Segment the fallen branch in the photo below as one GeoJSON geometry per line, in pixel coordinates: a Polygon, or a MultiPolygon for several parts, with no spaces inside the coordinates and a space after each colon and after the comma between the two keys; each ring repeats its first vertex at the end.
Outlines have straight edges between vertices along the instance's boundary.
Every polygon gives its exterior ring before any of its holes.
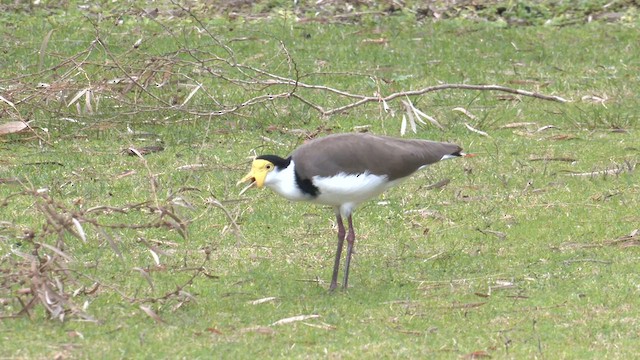
{"type": "MultiPolygon", "coordinates": [[[[435,126],[442,127],[435,119],[416,107],[410,98],[446,90],[481,91],[494,91],[564,103],[569,101],[562,97],[498,85],[442,84],[386,94],[383,82],[371,74],[346,71],[331,73],[303,72],[296,62],[293,54],[281,40],[277,44],[277,54],[272,57],[272,63],[252,63],[252,59],[241,59],[231,46],[233,40],[223,41],[188,9],[173,0],[173,5],[194,19],[200,33],[210,39],[208,46],[194,46],[184,41],[184,34],[176,34],[171,27],[153,18],[165,31],[164,35],[175,40],[175,48],[160,56],[151,57],[142,51],[115,51],[118,47],[116,41],[111,45],[107,40],[113,38],[92,21],[95,38],[79,53],[61,59],[57,65],[32,74],[18,74],[14,77],[0,79],[0,87],[5,88],[0,101],[11,108],[14,120],[20,120],[19,106],[38,106],[80,125],[95,119],[99,109],[109,109],[107,120],[114,121],[136,114],[166,111],[174,116],[189,114],[208,118],[233,114],[244,116],[249,109],[276,101],[295,101],[309,107],[325,118],[372,103],[380,105],[384,111],[394,116],[390,103],[401,98],[402,102],[399,106],[409,118],[404,122],[414,130],[417,122],[426,123],[425,119],[435,126]],[[313,83],[305,79],[318,76],[335,77],[351,76],[376,81],[377,88],[374,94],[342,89],[330,85],[313,83]],[[109,60],[107,64],[91,61],[97,54],[109,60]],[[228,91],[221,91],[221,84],[228,87],[228,91]],[[286,68],[280,70],[280,64],[285,64],[286,68]]],[[[237,41],[250,41],[249,37],[237,41]]]]}
{"type": "Polygon", "coordinates": [[[606,264],[611,264],[612,262],[613,261],[609,261],[596,259],[584,258],[586,259],[573,259],[565,260],[564,259],[563,264],[568,265],[572,263],[584,262],[588,262],[606,264]]]}
{"type": "MultiPolygon", "coordinates": [[[[107,291],[118,294],[124,301],[133,304],[157,303],[173,301],[175,309],[195,299],[186,290],[198,277],[217,278],[207,272],[206,266],[211,257],[211,251],[207,246],[195,265],[188,265],[188,256],[178,260],[169,261],[174,251],[165,251],[162,247],[172,243],[146,238],[135,234],[141,229],[157,228],[169,232],[174,230],[182,237],[187,237],[187,225],[193,219],[183,219],[173,210],[176,205],[188,208],[190,203],[183,194],[190,188],[179,189],[176,193],[164,199],[158,199],[155,192],[153,200],[118,207],[108,206],[97,206],[86,209],[69,205],[57,199],[45,189],[36,189],[19,181],[23,189],[0,200],[0,208],[14,205],[23,199],[32,204],[36,227],[22,223],[2,222],[3,236],[0,236],[0,248],[12,249],[6,253],[0,254],[0,266],[6,270],[0,283],[0,299],[14,302],[16,306],[0,307],[0,318],[10,318],[22,316],[32,317],[39,313],[35,308],[42,307],[50,318],[62,321],[72,318],[88,321],[99,321],[88,314],[89,297],[95,297],[107,291]],[[102,262],[101,256],[87,258],[85,252],[74,252],[79,241],[84,246],[102,246],[101,241],[106,241],[123,265],[141,274],[149,285],[148,295],[142,297],[136,289],[131,295],[119,288],[126,286],[117,283],[112,277],[100,279],[104,266],[111,266],[111,261],[102,262]],[[171,291],[155,289],[153,276],[158,273],[186,273],[171,291]],[[126,253],[120,251],[119,238],[128,233],[137,236],[136,244],[128,244],[126,253]],[[149,253],[153,259],[151,264],[141,255],[149,253]],[[136,263],[142,259],[143,264],[136,263]]],[[[220,207],[229,216],[228,211],[220,207]]]]}
{"type": "Polygon", "coordinates": [[[598,171],[586,172],[577,173],[575,172],[568,172],[567,175],[576,177],[591,176],[591,177],[599,175],[618,175],[624,172],[633,172],[637,164],[626,161],[624,165],[620,164],[613,168],[598,171]]]}

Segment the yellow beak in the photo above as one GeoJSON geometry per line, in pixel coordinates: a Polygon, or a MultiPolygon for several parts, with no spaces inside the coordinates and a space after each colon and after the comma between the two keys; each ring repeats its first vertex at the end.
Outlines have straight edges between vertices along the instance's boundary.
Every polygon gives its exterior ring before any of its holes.
{"type": "Polygon", "coordinates": [[[255,178],[253,170],[251,170],[248,174],[238,181],[236,185],[237,186],[241,184],[246,182],[251,181],[251,185],[253,185],[255,183],[257,184],[256,178],[255,178]]]}

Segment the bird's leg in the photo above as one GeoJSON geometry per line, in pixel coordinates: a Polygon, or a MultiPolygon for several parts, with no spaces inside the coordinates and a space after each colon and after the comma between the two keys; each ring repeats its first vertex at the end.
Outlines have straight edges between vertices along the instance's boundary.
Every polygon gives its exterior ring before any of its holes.
{"type": "Polygon", "coordinates": [[[349,270],[351,258],[352,253],[355,240],[355,233],[353,228],[352,217],[349,213],[348,219],[348,223],[349,229],[347,237],[346,236],[347,242],[347,250],[345,268],[343,287],[345,290],[347,287],[349,274],[349,270]]]}
{"type": "Polygon", "coordinates": [[[338,241],[335,260],[332,278],[329,290],[334,291],[337,287],[337,280],[343,244],[345,237],[345,229],[342,218],[338,211],[336,214],[336,220],[338,228],[338,241]]]}

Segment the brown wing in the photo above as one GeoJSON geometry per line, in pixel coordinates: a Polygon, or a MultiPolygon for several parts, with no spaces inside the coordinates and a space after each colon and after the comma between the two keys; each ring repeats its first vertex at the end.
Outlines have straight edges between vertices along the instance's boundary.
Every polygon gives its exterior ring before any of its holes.
{"type": "Polygon", "coordinates": [[[360,174],[366,171],[378,175],[387,175],[389,180],[405,177],[413,173],[422,166],[431,164],[439,161],[446,155],[458,155],[462,149],[455,144],[429,141],[425,140],[411,140],[365,134],[336,134],[314,140],[303,145],[294,151],[292,158],[296,165],[297,172],[302,179],[310,179],[314,176],[330,176],[342,172],[349,174],[360,174]]]}

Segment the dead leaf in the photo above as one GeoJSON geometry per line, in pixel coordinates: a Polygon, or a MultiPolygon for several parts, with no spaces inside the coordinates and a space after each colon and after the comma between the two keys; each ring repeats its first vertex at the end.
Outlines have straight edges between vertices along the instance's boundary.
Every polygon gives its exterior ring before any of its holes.
{"type": "Polygon", "coordinates": [[[264,297],[266,298],[258,299],[253,301],[247,302],[252,305],[256,305],[272,301],[278,299],[275,297],[264,297]]]}
{"type": "Polygon", "coordinates": [[[444,179],[439,181],[435,183],[431,184],[426,187],[427,190],[438,189],[436,188],[441,188],[447,185],[451,182],[451,180],[450,178],[446,178],[444,179]]]}
{"type": "Polygon", "coordinates": [[[160,318],[150,307],[144,305],[140,305],[139,308],[146,314],[153,319],[158,323],[165,323],[165,321],[160,318]]]}
{"type": "Polygon", "coordinates": [[[615,169],[610,169],[598,171],[580,173],[572,172],[567,173],[568,176],[587,176],[608,175],[616,175],[621,173],[625,171],[623,168],[613,168],[615,169]]]}
{"type": "Polygon", "coordinates": [[[422,209],[411,210],[407,210],[403,212],[406,214],[410,214],[415,213],[419,215],[420,217],[425,218],[432,218],[438,220],[445,221],[449,221],[446,217],[436,210],[432,210],[427,208],[420,208],[422,209]]]}
{"type": "Polygon", "coordinates": [[[71,220],[77,232],[77,234],[81,239],[85,244],[86,242],[86,235],[82,226],[79,221],[79,220],[74,217],[71,220]]]}
{"type": "Polygon", "coordinates": [[[318,324],[313,324],[305,322],[301,323],[307,326],[316,328],[324,330],[335,330],[336,328],[335,326],[328,324],[324,323],[318,324]]]}
{"type": "Polygon", "coordinates": [[[490,137],[489,134],[485,132],[474,128],[466,122],[464,124],[469,130],[482,136],[489,137],[490,137]]]}
{"type": "Polygon", "coordinates": [[[29,128],[28,124],[26,122],[20,121],[11,121],[0,125],[0,135],[3,135],[17,133],[21,132],[29,128]]]}
{"type": "Polygon", "coordinates": [[[452,309],[465,309],[474,308],[482,306],[486,304],[486,302],[478,302],[476,303],[470,303],[458,304],[454,304],[449,307],[452,309]]]}
{"type": "Polygon", "coordinates": [[[222,331],[219,330],[215,328],[210,327],[205,330],[211,333],[221,335],[223,334],[222,331]]]}
{"type": "Polygon", "coordinates": [[[0,101],[4,102],[10,106],[16,111],[17,111],[17,108],[16,108],[14,103],[4,97],[0,95],[0,101]]]}
{"type": "Polygon", "coordinates": [[[259,137],[266,142],[268,142],[276,144],[276,145],[286,147],[287,145],[283,143],[270,138],[262,135],[259,137]]]}
{"type": "Polygon", "coordinates": [[[181,105],[182,106],[186,105],[189,101],[202,86],[203,85],[198,84],[198,85],[194,87],[194,88],[186,98],[181,105]]]}
{"type": "Polygon", "coordinates": [[[577,159],[569,157],[558,157],[544,156],[540,157],[531,155],[529,158],[530,161],[554,161],[569,162],[573,162],[577,161],[577,159]]]}
{"type": "Polygon", "coordinates": [[[119,174],[114,176],[114,179],[117,180],[128,176],[133,175],[137,173],[136,170],[127,170],[119,174]]]}
{"type": "Polygon", "coordinates": [[[608,99],[607,95],[602,96],[592,95],[585,95],[580,99],[584,102],[589,102],[597,104],[600,104],[606,107],[605,103],[608,99]]]}
{"type": "Polygon", "coordinates": [[[91,295],[95,293],[99,288],[101,283],[95,282],[90,289],[86,290],[84,290],[84,294],[87,295],[91,295]]]}
{"type": "Polygon", "coordinates": [[[403,114],[402,119],[400,133],[401,137],[402,136],[406,133],[406,128],[407,122],[406,115],[403,114]]]}
{"type": "MultiPolygon", "coordinates": [[[[371,129],[371,125],[369,124],[365,125],[354,126],[353,129],[354,132],[365,133],[370,131],[371,129]]],[[[384,103],[386,107],[386,102],[384,102],[384,103]]],[[[385,106],[385,111],[387,111],[386,108],[385,106]]]]}
{"type": "Polygon", "coordinates": [[[500,127],[502,129],[517,128],[533,126],[537,126],[537,123],[533,122],[514,122],[516,123],[512,123],[506,124],[500,127]]]}
{"type": "Polygon", "coordinates": [[[148,249],[152,256],[157,266],[159,266],[161,265],[159,256],[158,255],[154,250],[150,249],[148,249]]]}
{"type": "Polygon", "coordinates": [[[453,109],[452,110],[452,111],[456,111],[461,113],[468,117],[468,118],[472,120],[477,121],[479,120],[478,117],[473,114],[467,110],[461,107],[457,107],[453,109]]]}
{"type": "Polygon", "coordinates": [[[148,283],[153,291],[154,288],[154,285],[151,277],[147,271],[139,267],[133,267],[132,269],[139,272],[145,279],[148,283]]]}
{"type": "Polygon", "coordinates": [[[508,295],[505,297],[519,300],[524,300],[529,299],[529,297],[524,295],[508,295]]]}
{"type": "Polygon", "coordinates": [[[164,146],[147,146],[139,148],[130,147],[122,151],[124,153],[131,156],[136,156],[141,157],[144,155],[151,154],[149,153],[159,152],[164,150],[164,146]]]}
{"type": "Polygon", "coordinates": [[[479,350],[481,351],[475,351],[471,353],[467,354],[462,357],[465,359],[476,359],[487,358],[491,358],[491,356],[485,351],[479,350]]]}
{"type": "Polygon", "coordinates": [[[375,44],[385,44],[389,41],[387,39],[383,38],[375,38],[373,39],[364,39],[363,38],[362,43],[375,44]]]}
{"type": "Polygon", "coordinates": [[[534,136],[533,134],[529,132],[517,131],[513,131],[513,134],[516,135],[525,137],[529,137],[529,138],[534,136]]]}
{"type": "Polygon", "coordinates": [[[177,167],[176,170],[181,171],[189,171],[202,170],[206,170],[207,165],[205,164],[188,164],[190,165],[185,165],[177,167]]]}
{"type": "Polygon", "coordinates": [[[269,327],[263,326],[256,326],[252,327],[246,328],[240,330],[240,333],[254,332],[259,334],[268,335],[272,335],[276,333],[276,331],[269,327]]]}
{"type": "Polygon", "coordinates": [[[72,330],[67,332],[67,335],[72,338],[77,337],[81,339],[85,339],[84,338],[83,334],[75,330],[72,330]]]}
{"type": "Polygon", "coordinates": [[[575,135],[564,134],[560,134],[558,135],[554,135],[547,138],[549,140],[554,140],[558,141],[565,140],[569,140],[577,138],[575,135]]]}
{"type": "Polygon", "coordinates": [[[512,281],[504,280],[496,280],[496,286],[492,288],[510,288],[515,286],[515,285],[512,281]]]}
{"type": "Polygon", "coordinates": [[[40,245],[53,251],[57,254],[62,257],[67,261],[72,262],[73,260],[73,258],[69,255],[68,255],[57,247],[50,245],[46,243],[37,243],[40,245]]]}
{"type": "Polygon", "coordinates": [[[300,315],[282,319],[275,322],[270,325],[274,326],[287,324],[295,322],[302,321],[309,319],[318,318],[320,317],[320,315],[314,314],[310,315],[300,315]]]}
{"type": "Polygon", "coordinates": [[[556,247],[551,248],[556,249],[562,251],[577,249],[593,248],[597,248],[602,246],[600,244],[582,243],[568,242],[566,242],[561,244],[556,247]]]}
{"type": "Polygon", "coordinates": [[[21,181],[17,178],[0,178],[0,184],[19,184],[20,182],[21,181]]]}
{"type": "Polygon", "coordinates": [[[90,90],[89,88],[86,88],[81,90],[72,98],[72,100],[68,103],[67,107],[69,107],[73,105],[75,103],[90,90]]]}
{"type": "Polygon", "coordinates": [[[628,133],[630,132],[625,129],[621,128],[613,128],[609,130],[613,133],[628,133]]]}
{"type": "Polygon", "coordinates": [[[536,132],[540,132],[545,131],[551,129],[557,129],[558,127],[554,125],[545,125],[547,126],[543,126],[537,129],[536,132]]]}
{"type": "Polygon", "coordinates": [[[487,235],[491,235],[495,236],[501,240],[503,240],[507,237],[506,233],[498,231],[486,229],[479,229],[479,228],[476,230],[483,234],[487,235]]]}
{"type": "Polygon", "coordinates": [[[426,125],[426,122],[422,118],[426,119],[433,125],[437,127],[442,130],[445,128],[434,118],[428,115],[417,108],[413,104],[408,96],[406,96],[406,101],[404,100],[401,101],[405,107],[412,127],[412,130],[415,134],[416,130],[416,125],[414,120],[417,120],[420,124],[426,125]]]}
{"type": "Polygon", "coordinates": [[[51,38],[51,36],[55,29],[51,29],[46,35],[44,38],[40,47],[39,56],[39,60],[37,69],[39,73],[41,71],[43,66],[47,47],[51,38]]]}
{"type": "Polygon", "coordinates": [[[624,248],[636,246],[640,246],[640,229],[634,229],[629,235],[623,236],[613,240],[605,241],[605,245],[615,245],[624,248]]]}

